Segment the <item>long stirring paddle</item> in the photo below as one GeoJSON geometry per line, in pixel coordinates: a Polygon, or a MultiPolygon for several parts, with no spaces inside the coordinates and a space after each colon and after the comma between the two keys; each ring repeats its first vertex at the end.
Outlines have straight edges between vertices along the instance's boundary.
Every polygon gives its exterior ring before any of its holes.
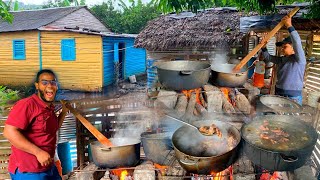
{"type": "Polygon", "coordinates": [[[74,115],[77,119],[79,119],[82,124],[95,136],[100,143],[109,147],[113,146],[113,145],[109,139],[108,139],[101,133],[85,118],[74,108],[68,103],[64,100],[60,100],[60,102],[66,106],[74,115]]]}

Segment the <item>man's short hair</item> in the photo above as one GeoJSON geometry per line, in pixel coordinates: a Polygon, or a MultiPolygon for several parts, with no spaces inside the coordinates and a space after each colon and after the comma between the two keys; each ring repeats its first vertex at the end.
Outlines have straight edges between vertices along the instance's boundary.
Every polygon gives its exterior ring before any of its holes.
{"type": "Polygon", "coordinates": [[[44,69],[40,70],[37,74],[36,78],[36,82],[39,82],[39,79],[40,75],[45,73],[52,74],[55,78],[56,80],[56,75],[55,74],[52,70],[48,69],[44,69]]]}

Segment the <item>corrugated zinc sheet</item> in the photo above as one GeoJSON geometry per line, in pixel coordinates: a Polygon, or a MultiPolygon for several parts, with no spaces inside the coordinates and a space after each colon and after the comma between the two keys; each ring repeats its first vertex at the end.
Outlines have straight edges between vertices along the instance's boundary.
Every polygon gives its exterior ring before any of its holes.
{"type": "Polygon", "coordinates": [[[0,36],[0,85],[23,85],[30,86],[34,81],[35,75],[39,68],[39,52],[38,35],[38,31],[30,31],[26,32],[21,32],[1,33],[0,36]],[[12,40],[15,39],[25,39],[25,44],[26,60],[13,60],[13,51],[12,40]]]}
{"type": "Polygon", "coordinates": [[[114,42],[113,42],[107,39],[109,38],[103,37],[103,86],[106,86],[112,84],[114,81],[114,46],[114,42]]]}
{"type": "Polygon", "coordinates": [[[96,35],[82,34],[74,32],[52,32],[44,31],[41,32],[42,52],[43,69],[49,68],[55,71],[57,75],[62,89],[80,90],[87,91],[96,91],[101,89],[103,85],[102,84],[102,40],[101,36],[96,35]],[[76,43],[76,61],[61,61],[61,40],[66,38],[74,38],[76,43]]]}
{"type": "Polygon", "coordinates": [[[89,12],[87,8],[81,8],[71,13],[66,16],[51,23],[45,26],[59,28],[63,29],[65,27],[72,27],[87,28],[99,31],[108,32],[110,32],[110,30],[103,25],[94,15],[89,12]]]}
{"type": "Polygon", "coordinates": [[[108,85],[112,83],[109,83],[114,81],[114,62],[118,56],[118,55],[114,53],[118,53],[119,49],[115,51],[114,44],[124,43],[125,45],[125,57],[123,61],[122,70],[123,68],[123,74],[124,78],[128,78],[129,76],[134,75],[142,74],[146,72],[146,50],[141,48],[134,48],[134,38],[130,37],[103,37],[104,47],[104,52],[108,52],[104,54],[104,82],[108,85]]]}
{"type": "Polygon", "coordinates": [[[129,37],[126,43],[126,48],[124,69],[124,78],[126,78],[132,75],[136,75],[145,73],[146,71],[146,50],[141,48],[134,48],[134,39],[129,37]]]}

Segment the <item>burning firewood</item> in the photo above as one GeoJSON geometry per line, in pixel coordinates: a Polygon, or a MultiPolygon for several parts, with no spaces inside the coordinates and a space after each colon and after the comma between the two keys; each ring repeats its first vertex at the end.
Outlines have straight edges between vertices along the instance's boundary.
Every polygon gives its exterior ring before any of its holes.
{"type": "Polygon", "coordinates": [[[181,96],[178,96],[177,102],[175,107],[174,109],[178,112],[176,113],[181,114],[181,116],[185,114],[188,103],[187,97],[183,95],[179,95],[181,96]]]}
{"type": "Polygon", "coordinates": [[[188,103],[187,104],[186,112],[185,113],[182,119],[189,123],[190,123],[196,119],[194,118],[193,113],[195,108],[196,100],[196,94],[193,93],[193,95],[192,93],[188,103]]]}
{"type": "Polygon", "coordinates": [[[208,112],[203,106],[197,103],[196,102],[195,108],[199,114],[203,117],[207,116],[208,112]]]}
{"type": "Polygon", "coordinates": [[[242,112],[246,114],[250,114],[251,106],[250,102],[248,100],[245,96],[245,95],[240,92],[239,91],[235,89],[235,103],[237,108],[242,112]]]}
{"type": "MultiPolygon", "coordinates": [[[[222,108],[223,112],[230,114],[231,114],[236,112],[234,108],[230,102],[225,98],[222,98],[222,108]]],[[[221,94],[222,96],[222,91],[221,94]]]]}
{"type": "Polygon", "coordinates": [[[204,93],[204,97],[207,101],[207,109],[209,113],[214,112],[222,112],[222,108],[221,110],[222,105],[222,101],[223,97],[222,98],[221,93],[219,89],[220,88],[214,87],[216,86],[208,85],[209,84],[205,85],[204,84],[203,88],[206,93],[204,93]]]}

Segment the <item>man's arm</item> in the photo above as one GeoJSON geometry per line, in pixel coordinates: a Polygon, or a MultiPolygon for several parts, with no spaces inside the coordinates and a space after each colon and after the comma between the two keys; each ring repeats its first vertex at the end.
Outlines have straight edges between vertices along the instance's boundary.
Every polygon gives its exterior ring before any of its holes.
{"type": "Polygon", "coordinates": [[[263,57],[266,63],[271,62],[275,64],[277,64],[281,62],[282,60],[282,58],[277,56],[270,55],[266,47],[265,47],[261,49],[263,57]]]}
{"type": "Polygon", "coordinates": [[[292,19],[288,16],[284,16],[282,20],[284,24],[287,28],[290,34],[292,42],[292,44],[295,54],[297,61],[302,64],[306,64],[306,60],[304,51],[302,46],[301,39],[298,33],[292,25],[292,19]]]}
{"type": "Polygon", "coordinates": [[[38,147],[34,144],[29,141],[20,131],[20,129],[14,126],[6,124],[3,132],[4,137],[8,139],[12,145],[21,150],[29,153],[34,155],[42,166],[46,166],[50,164],[52,161],[52,157],[51,159],[50,154],[38,147]]]}

